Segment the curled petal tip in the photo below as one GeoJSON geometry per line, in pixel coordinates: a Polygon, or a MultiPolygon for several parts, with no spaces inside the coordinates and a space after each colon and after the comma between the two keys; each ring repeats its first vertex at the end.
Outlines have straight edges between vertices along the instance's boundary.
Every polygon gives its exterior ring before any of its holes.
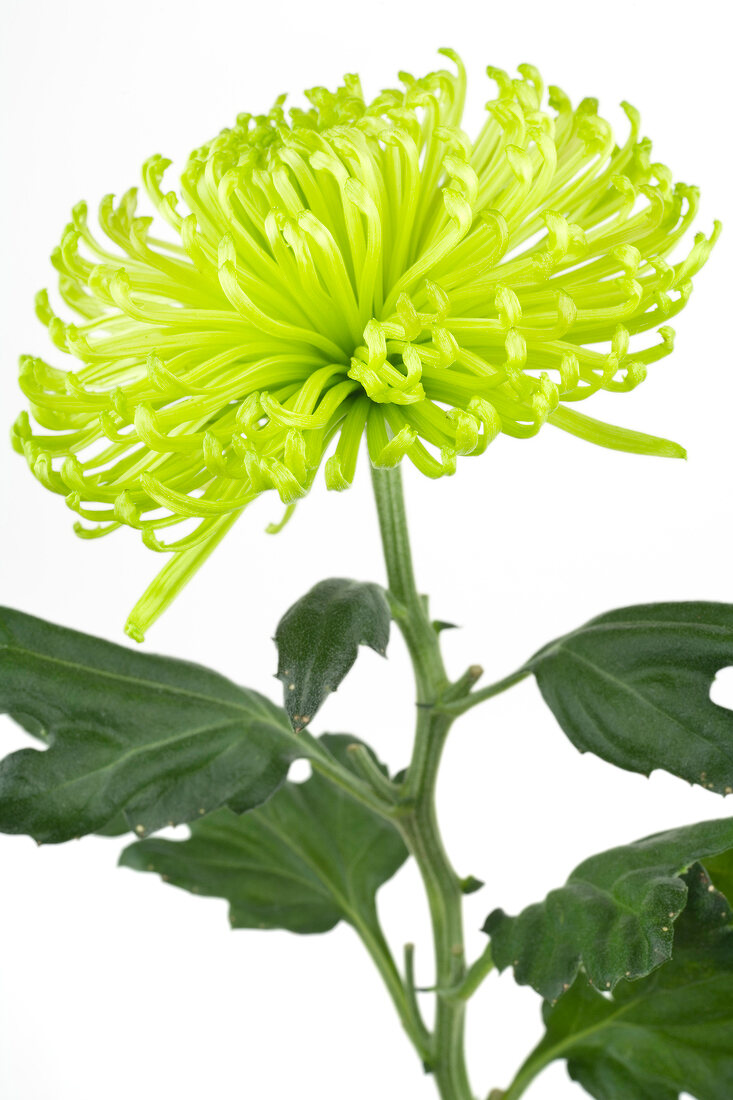
{"type": "Polygon", "coordinates": [[[233,237],[230,233],[226,233],[220,240],[218,246],[218,263],[221,268],[226,264],[236,265],[236,250],[233,237]]]}
{"type": "Polygon", "coordinates": [[[293,515],[297,504],[293,502],[286,507],[282,519],[276,523],[269,523],[265,529],[266,533],[273,535],[280,533],[289,522],[293,515]]]}
{"type": "Polygon", "coordinates": [[[145,639],[145,635],[131,618],[128,618],[124,629],[127,636],[137,643],[142,644],[145,639]]]}

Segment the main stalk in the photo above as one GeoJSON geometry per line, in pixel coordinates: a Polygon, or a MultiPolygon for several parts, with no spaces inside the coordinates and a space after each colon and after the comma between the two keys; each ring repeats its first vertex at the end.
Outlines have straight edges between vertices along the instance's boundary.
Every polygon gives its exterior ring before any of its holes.
{"type": "Polygon", "coordinates": [[[440,994],[456,987],[465,974],[461,884],[443,847],[438,826],[435,802],[436,781],[444,743],[453,718],[437,711],[435,704],[449,684],[440,650],[439,636],[429,617],[425,599],[418,593],[414,576],[400,470],[371,470],[394,618],[406,642],[415,673],[417,713],[413,754],[402,786],[404,812],[398,824],[421,873],[429,905],[435,948],[436,1009],[429,1064],[442,1100],[473,1100],[465,1062],[465,1004],[440,994]]]}

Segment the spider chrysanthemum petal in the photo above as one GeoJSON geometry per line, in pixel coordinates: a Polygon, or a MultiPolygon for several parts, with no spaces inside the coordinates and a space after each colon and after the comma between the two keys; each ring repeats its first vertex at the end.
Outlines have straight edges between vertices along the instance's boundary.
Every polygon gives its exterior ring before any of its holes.
{"type": "Polygon", "coordinates": [[[78,513],[77,533],[92,538],[124,524],[140,530],[145,545],[173,556],[134,609],[126,630],[139,640],[254,498],[273,488],[289,509],[307,493],[321,464],[329,488],[343,490],[352,482],[363,437],[373,466],[388,467],[407,457],[429,478],[454,473],[458,456],[480,454],[500,432],[528,438],[546,422],[602,446],[670,457],[685,453],[668,441],[600,423],[577,412],[577,403],[598,390],[629,391],[645,378],[647,366],[672,351],[674,333],[666,322],[683,307],[716,238],[697,235],[686,259],[667,259],[696,215],[697,189],[676,183],[639,134],[639,114],[625,103],[631,133],[619,146],[592,99],[574,108],[559,89],[550,87],[548,108],[538,71],[524,64],[517,79],[489,68],[499,90],[474,141],[461,128],[466,76],[457,55],[444,49],[457,71],[437,71],[419,79],[400,73],[401,86],[366,102],[357,77],[350,74],[336,93],[317,87],[306,93],[311,108],[285,111],[282,96],[267,115],[239,115],[235,125],[192,154],[181,176],[181,199],[162,185],[169,161],[153,156],[142,169],[145,189],[167,229],[159,235],[152,218],[136,216],[136,191],[101,200],[99,222],[110,245],[98,242],[79,203],[53,257],[61,298],[81,319],[72,325],[57,317],[42,291],[36,309],[57,348],[81,361],[78,370],[63,372],[36,358],[23,357],[19,380],[40,431],[22,413],[12,435],[35,475],[78,513]],[[657,326],[660,339],[637,347],[636,337],[657,326]]]}

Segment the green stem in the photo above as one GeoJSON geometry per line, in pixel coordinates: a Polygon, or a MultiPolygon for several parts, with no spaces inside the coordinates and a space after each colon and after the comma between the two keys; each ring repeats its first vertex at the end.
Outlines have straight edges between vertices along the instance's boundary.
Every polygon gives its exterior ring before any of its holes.
{"type": "Polygon", "coordinates": [[[536,1064],[528,1063],[523,1066],[508,1089],[504,1092],[500,1093],[502,1100],[519,1100],[529,1086],[539,1074],[553,1059],[549,1059],[536,1064]]]}
{"type": "Polygon", "coordinates": [[[348,748],[354,763],[361,772],[363,777],[375,793],[384,800],[387,806],[394,806],[399,794],[399,788],[397,784],[393,783],[381,768],[364,744],[355,743],[348,748]]]}
{"type": "Polygon", "coordinates": [[[501,1100],[519,1100],[536,1077],[548,1066],[556,1060],[567,1057],[572,1048],[587,1038],[595,1035],[605,1027],[622,1017],[631,1005],[623,1003],[612,1009],[609,1005],[609,1011],[600,1018],[583,1028],[557,1040],[546,1034],[528,1056],[520,1068],[511,1084],[501,1096],[501,1100]]]}
{"type": "MultiPolygon", "coordinates": [[[[411,1013],[418,1024],[418,1028],[430,1042],[430,1034],[424,1024],[417,996],[414,965],[414,956],[415,948],[413,943],[407,943],[404,948],[404,969],[406,994],[411,1013]]],[[[428,1059],[426,1058],[423,1063],[427,1066],[428,1059]]]]}
{"type": "Polygon", "coordinates": [[[460,716],[481,703],[507,690],[524,679],[531,674],[531,670],[523,668],[497,682],[455,700],[442,703],[440,708],[442,713],[456,717],[460,716]]]}
{"type": "Polygon", "coordinates": [[[430,1035],[421,1017],[412,992],[404,982],[376,918],[370,922],[354,911],[351,915],[352,923],[375,964],[395,1006],[404,1029],[424,1063],[428,1062],[431,1054],[430,1045],[430,1035]]]}
{"type": "Polygon", "coordinates": [[[372,470],[372,477],[382,539],[390,594],[397,606],[395,618],[408,646],[416,677],[418,703],[434,704],[437,692],[449,684],[441,656],[438,635],[429,619],[424,601],[417,591],[413,570],[400,472],[396,469],[372,470]]]}
{"type": "Polygon", "coordinates": [[[373,783],[367,782],[344,766],[315,738],[307,731],[303,730],[297,736],[309,750],[304,755],[314,769],[326,777],[337,786],[346,791],[358,801],[383,817],[390,818],[394,815],[394,806],[376,790],[373,783]]]}
{"type": "Polygon", "coordinates": [[[456,999],[466,1001],[478,990],[486,977],[494,968],[493,956],[490,942],[488,942],[483,952],[468,970],[461,984],[454,990],[450,991],[449,996],[456,999]]]}
{"type": "MultiPolygon", "coordinates": [[[[382,538],[389,588],[396,619],[411,657],[415,674],[418,712],[413,755],[405,777],[402,795],[404,812],[396,821],[421,872],[428,900],[435,947],[436,987],[443,989],[459,986],[465,974],[461,887],[459,879],[444,850],[438,826],[435,803],[435,789],[442,751],[453,717],[440,712],[436,704],[449,684],[440,650],[439,637],[430,620],[425,602],[418,592],[414,577],[400,473],[398,468],[373,471],[373,484],[382,538]]],[[[442,1100],[473,1100],[465,1062],[465,1003],[437,997],[431,1065],[442,1100]]]]}

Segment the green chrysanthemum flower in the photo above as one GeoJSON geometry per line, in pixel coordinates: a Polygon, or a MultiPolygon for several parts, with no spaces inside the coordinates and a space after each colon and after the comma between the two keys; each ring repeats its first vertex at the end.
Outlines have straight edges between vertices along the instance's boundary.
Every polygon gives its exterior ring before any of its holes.
{"type": "Polygon", "coordinates": [[[603,446],[658,455],[684,455],[674,443],[592,421],[573,406],[598,390],[633,390],[652,363],[672,351],[673,331],[662,323],[659,343],[631,351],[633,339],[681,310],[716,237],[697,236],[688,258],[672,264],[665,260],[696,215],[697,189],[672,182],[667,168],[650,160],[651,144],[639,136],[639,114],[624,103],[632,132],[621,146],[590,98],[574,109],[559,88],[550,87],[548,113],[538,72],[525,64],[518,79],[489,68],[499,91],[474,142],[461,129],[466,73],[453,51],[445,50],[458,72],[436,71],[419,80],[401,73],[402,89],[385,91],[367,104],[355,75],[333,94],[321,87],[306,93],[312,108],[284,110],[282,96],[266,116],[239,115],[235,125],[192,154],[181,177],[181,195],[191,213],[180,213],[176,194],[160,186],[168,161],[154,156],[142,169],[146,191],[176,242],[152,234],[152,218],[136,216],[136,191],[102,200],[98,220],[116,251],[96,242],[80,202],[52,260],[60,275],[60,296],[84,320],[67,325],[53,313],[45,291],[38,296],[38,313],[57,347],[81,360],[78,371],[61,371],[36,358],[22,359],[20,380],[42,434],[21,414],[12,437],[37,477],[79,514],[78,534],[92,538],[126,524],[141,531],[146,546],[174,555],[129,616],[127,631],[138,640],[256,496],[274,488],[289,509],[307,493],[324,458],[327,487],[342,490],[352,482],[363,435],[372,465],[390,467],[406,456],[430,478],[455,472],[457,455],[480,455],[499,432],[528,438],[546,422],[603,446]]]}

